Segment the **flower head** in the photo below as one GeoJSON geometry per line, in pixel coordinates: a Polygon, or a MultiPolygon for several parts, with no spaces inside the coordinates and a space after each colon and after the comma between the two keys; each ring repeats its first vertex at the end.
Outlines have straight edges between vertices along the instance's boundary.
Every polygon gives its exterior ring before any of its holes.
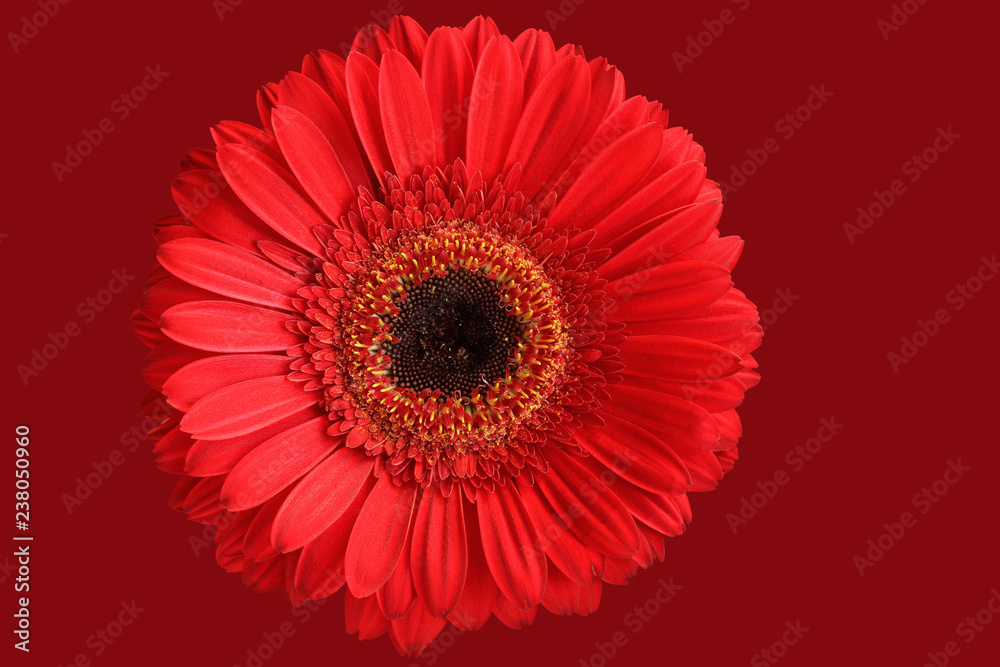
{"type": "Polygon", "coordinates": [[[513,628],[532,622],[539,604],[557,614],[587,614],[597,607],[603,583],[620,584],[664,554],[664,537],[680,534],[691,515],[687,492],[711,489],[736,460],[740,425],[735,409],[758,378],[751,353],[762,338],[755,308],[730,281],[743,242],[719,235],[720,192],[706,176],[703,151],[682,128],[670,128],[662,105],[625,94],[623,76],[603,59],[586,60],[579,46],[555,49],[549,34],[530,29],[512,41],[481,16],[464,28],[439,27],[428,36],[411,18],[395,17],[387,33],[374,25],[360,33],[347,60],[323,51],[307,56],[301,70],[259,91],[262,128],[230,121],[213,127],[214,150],[191,150],[172,189],[181,213],[157,224],[158,260],[133,326],[151,349],[145,370],[151,405],[164,396],[171,412],[154,433],[158,465],[181,476],[171,502],[193,519],[218,526],[218,562],[258,591],[282,587],[294,603],[327,597],[346,585],[347,628],[366,639],[387,632],[401,653],[420,653],[449,621],[461,629],[479,628],[492,614],[513,628]]]}

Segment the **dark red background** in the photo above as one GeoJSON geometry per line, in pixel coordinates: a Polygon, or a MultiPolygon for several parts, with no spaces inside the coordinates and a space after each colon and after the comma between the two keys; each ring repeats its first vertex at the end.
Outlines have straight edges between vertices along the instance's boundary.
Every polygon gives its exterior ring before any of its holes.
{"type": "MultiPolygon", "coordinates": [[[[1000,618],[966,644],[955,626],[984,607],[1000,578],[997,549],[997,314],[1000,280],[990,282],[958,312],[945,296],[1000,248],[993,200],[996,188],[995,14],[975,3],[930,0],[885,41],[876,23],[893,13],[891,1],[846,3],[752,2],[744,12],[727,0],[645,4],[627,0],[565,1],[573,13],[555,25],[555,42],[584,44],[588,56],[604,55],[624,72],[630,93],[661,100],[707,149],[710,178],[729,181],[731,167],[774,136],[780,148],[728,201],[720,229],[748,241],[734,279],[764,311],[785,288],[799,298],[769,327],[759,357],[764,380],[743,405],[742,459],[716,492],[693,498],[695,520],[685,535],[669,541],[667,558],[623,587],[607,586],[599,611],[585,619],[540,613],[533,626],[515,633],[494,620],[435,659],[437,665],[601,665],[594,648],[622,629],[629,640],[607,664],[744,665],[781,638],[787,620],[810,628],[779,662],[783,665],[920,665],[954,639],[962,650],[950,663],[964,667],[998,664],[1000,618]],[[972,469],[862,577],[851,560],[913,505],[910,500],[958,458],[972,469]],[[790,473],[790,482],[734,536],[726,517],[779,469],[790,473]],[[852,245],[842,228],[895,179],[904,179],[907,191],[852,245]],[[671,57],[725,8],[734,8],[737,19],[680,74],[671,57]],[[897,374],[886,359],[940,307],[952,318],[897,374]],[[908,181],[901,166],[949,125],[961,138],[915,183],[908,181]],[[638,634],[624,624],[627,614],[669,577],[683,588],[638,634]],[[784,455],[818,433],[821,419],[832,417],[844,427],[801,471],[793,472],[784,455]],[[781,136],[774,124],[806,101],[814,84],[834,94],[790,139],[781,136]]],[[[385,638],[363,643],[345,634],[341,594],[302,625],[280,593],[255,594],[217,567],[209,548],[195,555],[188,541],[202,529],[166,507],[174,478],[156,470],[145,442],[70,515],[61,498],[117,448],[123,433],[139,425],[141,345],[127,327],[153,257],[152,222],[174,211],[168,185],[186,148],[210,144],[208,127],[222,118],[256,122],[255,88],[300,66],[302,55],[316,48],[338,49],[385,1],[366,0],[349,3],[246,0],[220,20],[211,0],[153,3],[74,1],[67,4],[15,54],[5,39],[5,206],[0,241],[4,314],[4,466],[13,469],[14,427],[30,425],[32,489],[31,656],[3,647],[4,664],[68,665],[82,652],[97,665],[247,665],[247,654],[288,619],[297,631],[265,665],[344,664],[430,665],[430,658],[400,659],[385,638]],[[61,184],[50,166],[106,116],[113,100],[141,81],[147,64],[170,74],[61,184]],[[71,320],[82,332],[26,387],[16,369],[71,320]],[[137,277],[91,324],[83,324],[76,305],[100,291],[121,266],[137,277]],[[86,641],[132,599],[145,610],[99,657],[86,641]]],[[[402,6],[426,27],[460,23],[488,10],[506,34],[550,25],[546,4],[404,1],[402,6]]],[[[12,643],[13,575],[0,571],[1,636],[12,643]]],[[[0,28],[14,32],[39,7],[31,0],[5,2],[0,28]]],[[[3,473],[3,513],[13,534],[13,475],[3,473]]]]}

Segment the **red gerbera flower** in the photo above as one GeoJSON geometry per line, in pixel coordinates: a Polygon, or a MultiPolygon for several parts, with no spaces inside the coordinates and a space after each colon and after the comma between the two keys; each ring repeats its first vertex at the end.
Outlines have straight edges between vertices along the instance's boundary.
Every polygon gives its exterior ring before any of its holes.
{"type": "Polygon", "coordinates": [[[282,587],[294,603],[329,596],[346,584],[347,629],[369,639],[386,631],[401,653],[418,654],[449,621],[463,630],[479,628],[492,614],[513,628],[532,622],[539,604],[557,614],[589,614],[598,604],[603,582],[620,584],[664,554],[664,537],[680,534],[691,515],[686,492],[712,489],[736,459],[740,424],[735,409],[758,378],[751,354],[762,338],[755,308],[729,280],[743,242],[716,231],[721,207],[718,185],[706,179],[703,149],[681,128],[669,128],[662,105],[625,94],[623,77],[603,59],[586,60],[580,47],[555,48],[548,33],[530,29],[511,41],[488,18],[427,33],[410,18],[396,17],[387,32],[373,26],[360,33],[347,60],[323,51],[306,57],[301,71],[263,88],[257,98],[264,128],[226,121],[213,128],[215,150],[191,150],[172,189],[181,213],[157,224],[158,260],[134,326],[151,349],[145,372],[153,401],[164,396],[172,412],[154,434],[159,466],[182,476],[171,502],[193,519],[218,526],[218,562],[258,591],[282,587]]]}

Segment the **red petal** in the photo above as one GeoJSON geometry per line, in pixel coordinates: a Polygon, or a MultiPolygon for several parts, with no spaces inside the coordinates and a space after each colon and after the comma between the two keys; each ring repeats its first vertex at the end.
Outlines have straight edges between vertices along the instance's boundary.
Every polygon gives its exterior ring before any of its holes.
{"type": "Polygon", "coordinates": [[[591,77],[585,61],[575,58],[566,58],[555,65],[540,85],[537,93],[528,100],[513,139],[508,157],[504,167],[505,172],[519,162],[523,168],[519,186],[524,195],[529,199],[534,197],[563,161],[579,134],[589,102],[591,77]]]}
{"type": "Polygon", "coordinates": [[[480,57],[488,43],[494,38],[500,35],[499,29],[491,18],[485,17],[479,15],[469,22],[462,32],[462,36],[472,57],[474,63],[478,64],[480,57]]]}
{"type": "Polygon", "coordinates": [[[243,381],[289,373],[290,357],[271,354],[246,354],[244,355],[222,355],[205,358],[186,365],[171,376],[163,385],[163,392],[169,404],[181,410],[187,411],[200,399],[215,391],[243,381]]]}
{"type": "Polygon", "coordinates": [[[538,87],[544,77],[556,62],[555,48],[550,34],[542,30],[530,29],[520,34],[515,40],[514,45],[519,55],[524,76],[524,100],[529,100],[531,96],[538,87]]]}
{"type": "Polygon", "coordinates": [[[295,588],[307,599],[319,599],[335,592],[346,583],[345,568],[345,556],[350,536],[358,517],[375,481],[373,477],[369,477],[347,509],[325,530],[303,548],[295,574],[295,588]]]}
{"type": "Polygon", "coordinates": [[[272,118],[275,133],[288,162],[297,179],[326,216],[336,224],[357,198],[357,192],[338,155],[322,130],[301,112],[291,107],[278,105],[273,111],[272,118]]]}
{"type": "Polygon", "coordinates": [[[739,237],[733,236],[721,237],[723,238],[710,239],[675,255],[672,259],[676,261],[687,260],[699,260],[715,262],[724,266],[730,270],[734,267],[742,251],[743,242],[739,237]]]}
{"type": "Polygon", "coordinates": [[[287,430],[265,442],[241,460],[228,476],[222,491],[222,502],[229,511],[240,511],[262,504],[322,461],[339,442],[325,433],[329,419],[324,415],[287,430]]]}
{"type": "MultiPolygon", "coordinates": [[[[721,213],[721,203],[717,201],[707,202],[701,207],[691,206],[698,190],[705,179],[706,170],[703,165],[695,162],[688,162],[665,174],[634,194],[611,211],[593,227],[597,235],[592,243],[610,248],[618,254],[639,238],[657,229],[664,236],[655,240],[661,253],[677,253],[706,238],[717,222],[721,213]],[[678,217],[687,210],[689,217],[678,217]]],[[[652,244],[648,242],[644,245],[647,251],[652,244]]],[[[637,246],[641,254],[644,246],[637,246]]]]}
{"type": "Polygon", "coordinates": [[[607,388],[613,399],[604,403],[604,408],[623,419],[634,423],[654,433],[676,452],[684,456],[701,454],[710,451],[718,444],[719,432],[715,419],[705,410],[682,398],[643,388],[620,384],[607,388]]]}
{"type": "Polygon", "coordinates": [[[422,78],[428,101],[437,142],[436,163],[442,165],[452,165],[457,158],[465,158],[467,117],[465,111],[470,99],[475,74],[472,60],[464,43],[452,28],[442,27],[433,31],[428,42],[423,64],[422,78]]]}
{"type": "Polygon", "coordinates": [[[498,619],[505,625],[516,630],[524,627],[532,623],[537,613],[537,606],[531,606],[521,610],[513,601],[499,591],[494,608],[494,613],[498,619]]]}
{"type": "Polygon", "coordinates": [[[631,191],[652,166],[659,152],[662,141],[662,131],[656,124],[648,124],[643,127],[636,129],[613,141],[608,147],[594,155],[584,155],[580,157],[587,161],[587,165],[559,201],[549,218],[549,222],[555,229],[571,224],[580,229],[587,229],[597,222],[605,212],[631,191]]]}
{"type": "MultiPolygon", "coordinates": [[[[584,545],[576,535],[569,530],[565,522],[559,517],[538,487],[519,484],[519,489],[524,503],[540,537],[543,541],[545,553],[556,567],[579,584],[590,584],[595,580],[597,567],[602,557],[599,552],[584,545]]],[[[584,461],[592,457],[584,457],[584,461]]]]}
{"type": "Polygon", "coordinates": [[[139,309],[151,322],[158,323],[166,310],[175,305],[189,301],[210,300],[229,300],[219,295],[189,284],[176,277],[171,276],[156,283],[149,287],[142,298],[139,309]]]}
{"type": "Polygon", "coordinates": [[[576,612],[579,615],[584,616],[588,615],[597,609],[600,603],[602,588],[602,582],[598,579],[592,585],[581,587],[579,603],[576,612]]]}
{"type": "Polygon", "coordinates": [[[345,623],[348,634],[359,633],[359,639],[364,640],[374,638],[389,630],[389,622],[381,612],[374,595],[359,600],[348,591],[345,597],[345,623]]]}
{"type": "Polygon", "coordinates": [[[324,414],[317,404],[247,435],[225,440],[197,440],[186,455],[185,472],[190,475],[199,477],[229,473],[247,455],[265,442],[291,428],[324,414]]]}
{"type": "Polygon", "coordinates": [[[260,240],[280,241],[282,237],[269,227],[241,201],[236,193],[231,189],[220,171],[214,169],[189,171],[179,175],[172,185],[173,198],[180,211],[202,231],[224,242],[251,252],[256,252],[256,242],[260,240]]]}
{"type": "Polygon", "coordinates": [[[422,653],[427,646],[431,644],[443,628],[446,621],[442,618],[436,618],[428,613],[419,597],[414,603],[406,617],[390,621],[390,636],[398,651],[405,656],[416,656],[422,653]]]}
{"type": "MultiPolygon", "coordinates": [[[[160,391],[166,381],[180,368],[187,364],[210,355],[208,352],[192,349],[171,340],[166,340],[157,343],[145,358],[142,373],[143,378],[152,389],[160,391]]],[[[155,331],[161,331],[156,326],[155,331]]]]}
{"type": "Polygon", "coordinates": [[[622,372],[630,376],[684,382],[705,382],[727,377],[741,369],[740,357],[728,349],[712,343],[690,338],[666,335],[636,335],[628,338],[619,348],[620,356],[626,367],[622,372]]]}
{"type": "Polygon", "coordinates": [[[574,436],[579,444],[599,461],[623,478],[647,490],[669,495],[676,495],[688,491],[691,481],[683,462],[668,446],[648,431],[605,412],[603,417],[608,425],[603,429],[581,429],[576,431],[574,436]]]}
{"type": "Polygon", "coordinates": [[[293,176],[282,166],[260,151],[240,144],[228,144],[218,147],[218,157],[221,170],[234,191],[246,205],[271,227],[288,240],[318,256],[324,251],[312,231],[314,227],[325,224],[326,220],[315,208],[298,186],[293,176]]]}
{"type": "Polygon", "coordinates": [[[548,571],[548,577],[545,594],[540,603],[552,613],[562,615],[570,615],[576,610],[580,602],[581,586],[556,569],[550,567],[548,571]]]}
{"type": "Polygon", "coordinates": [[[302,384],[293,382],[283,375],[248,380],[224,387],[213,392],[196,402],[181,420],[182,429],[200,440],[216,440],[235,437],[249,433],[276,422],[317,403],[318,397],[311,392],[304,391],[302,384]]]}
{"type": "Polygon", "coordinates": [[[194,348],[212,352],[231,353],[284,351],[301,342],[301,336],[290,332],[286,326],[290,316],[286,313],[239,303],[223,300],[219,301],[194,301],[173,306],[164,312],[161,322],[163,332],[175,341],[194,348]]]}
{"type": "Polygon", "coordinates": [[[685,528],[685,519],[675,503],[675,498],[681,498],[685,496],[665,496],[637,487],[614,473],[596,459],[592,457],[584,460],[585,466],[607,483],[632,514],[643,523],[652,527],[665,535],[673,536],[681,534],[685,528]]]}
{"type": "Polygon", "coordinates": [[[274,548],[271,538],[273,520],[287,496],[288,488],[270,499],[259,509],[247,532],[243,542],[243,551],[247,558],[252,560],[261,561],[279,556],[279,552],[274,548]]]}
{"type": "Polygon", "coordinates": [[[485,182],[490,183],[501,172],[512,140],[518,125],[522,108],[523,81],[520,62],[512,44],[505,36],[491,41],[484,51],[476,71],[469,106],[466,166],[470,174],[481,170],[485,182]]]}
{"type": "MultiPolygon", "coordinates": [[[[483,626],[492,614],[497,594],[497,586],[488,566],[483,549],[478,516],[474,506],[463,501],[465,506],[463,510],[467,537],[468,553],[467,573],[461,595],[455,608],[448,616],[448,621],[461,630],[475,630],[483,626]]],[[[455,490],[453,495],[459,492],[455,490]]]]}
{"type": "Polygon", "coordinates": [[[400,618],[406,615],[411,608],[417,596],[410,567],[412,548],[412,532],[408,533],[397,561],[393,568],[392,573],[381,588],[376,591],[376,595],[379,605],[386,617],[391,620],[400,618]]]}
{"type": "Polygon", "coordinates": [[[248,251],[213,240],[191,238],[172,241],[160,247],[156,257],[164,267],[179,278],[191,284],[219,294],[262,305],[292,310],[292,298],[304,283],[271,263],[248,251]]]}
{"type": "Polygon", "coordinates": [[[603,579],[605,582],[617,585],[626,585],[637,572],[638,566],[635,561],[628,559],[618,559],[608,558],[607,567],[603,579]]]}
{"type": "Polygon", "coordinates": [[[428,40],[428,35],[421,25],[409,16],[396,15],[391,19],[388,31],[389,36],[395,46],[413,65],[419,71],[421,67],[428,40]]]}
{"type": "Polygon", "coordinates": [[[383,28],[373,23],[369,23],[356,34],[352,47],[352,51],[357,52],[366,56],[375,62],[379,62],[384,53],[389,51],[395,49],[395,45],[383,28]]]}
{"type": "Polygon", "coordinates": [[[585,544],[603,553],[618,557],[631,557],[639,549],[639,533],[629,512],[609,488],[592,475],[569,455],[557,449],[553,449],[546,454],[550,465],[550,473],[535,475],[536,483],[548,500],[556,514],[585,544]]]}
{"type": "Polygon", "coordinates": [[[421,175],[425,166],[434,165],[436,154],[433,127],[429,104],[419,75],[410,62],[399,51],[389,51],[383,55],[379,80],[379,98],[382,122],[388,148],[396,173],[403,182],[407,183],[411,175],[421,175]]]}
{"type": "Polygon", "coordinates": [[[341,447],[311,470],[299,483],[289,496],[275,520],[271,539],[278,550],[285,553],[304,546],[325,530],[349,508],[372,473],[374,459],[361,451],[345,447],[341,447]]]}
{"type": "Polygon", "coordinates": [[[543,594],[546,576],[546,560],[537,535],[522,501],[513,484],[497,485],[494,493],[480,492],[477,496],[476,502],[486,560],[499,588],[519,607],[532,607],[538,604],[543,594]]]}
{"type": "Polygon", "coordinates": [[[378,180],[384,187],[385,183],[385,172],[393,172],[393,163],[380,118],[379,83],[380,72],[378,67],[372,60],[358,53],[351,53],[348,58],[346,69],[346,80],[351,112],[359,137],[378,180]]]}
{"type": "MultiPolygon", "coordinates": [[[[341,115],[350,128],[359,149],[360,145],[351,112],[346,80],[346,61],[339,56],[324,50],[319,50],[306,56],[303,61],[302,73],[307,77],[317,83],[333,101],[339,110],[341,115]]],[[[282,91],[279,83],[279,99],[282,91]]]]}
{"type": "Polygon", "coordinates": [[[341,63],[337,84],[344,89],[340,93],[344,107],[339,106],[321,86],[310,78],[294,72],[288,74],[278,86],[278,104],[291,107],[301,112],[320,129],[338,156],[354,192],[360,185],[371,189],[371,183],[358,140],[350,118],[344,118],[344,108],[349,114],[349,108],[343,69],[341,63]]]}
{"type": "Polygon", "coordinates": [[[413,545],[411,565],[416,589],[431,615],[439,618],[447,615],[456,607],[465,583],[468,564],[468,551],[462,505],[462,493],[456,489],[446,498],[437,486],[431,485],[424,491],[416,514],[413,531],[413,545]]]}
{"type": "Polygon", "coordinates": [[[720,265],[707,262],[671,262],[640,271],[611,281],[605,289],[607,295],[615,300],[611,316],[622,322],[661,320],[671,318],[698,309],[707,307],[722,298],[733,286],[729,271],[720,265]]]}
{"type": "Polygon", "coordinates": [[[348,587],[354,595],[367,596],[377,590],[387,581],[398,561],[404,567],[409,565],[408,561],[400,561],[399,557],[409,530],[414,511],[417,485],[412,481],[396,486],[391,475],[385,473],[376,484],[363,507],[349,541],[346,559],[346,574],[348,587]]]}
{"type": "MultiPolygon", "coordinates": [[[[752,339],[760,336],[754,331],[759,318],[756,307],[739,290],[731,289],[718,301],[689,312],[667,314],[665,318],[654,321],[642,322],[641,326],[632,320],[629,325],[629,331],[634,335],[655,333],[696,338],[722,344],[738,354],[742,352],[727,342],[741,339],[745,334],[751,333],[752,339]]],[[[616,319],[626,319],[616,312],[616,319]]]]}

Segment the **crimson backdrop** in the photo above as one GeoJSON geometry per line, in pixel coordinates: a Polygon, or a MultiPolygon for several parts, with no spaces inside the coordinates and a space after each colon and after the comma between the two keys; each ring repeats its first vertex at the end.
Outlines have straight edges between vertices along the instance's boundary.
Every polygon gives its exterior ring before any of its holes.
{"type": "MultiPolygon", "coordinates": [[[[1000,628],[987,604],[999,586],[996,508],[997,309],[1000,280],[977,283],[1000,248],[995,212],[988,206],[995,188],[995,10],[937,0],[824,3],[752,0],[654,3],[614,0],[490,3],[363,0],[345,3],[186,0],[162,3],[14,0],[4,3],[7,162],[0,256],[5,294],[3,424],[8,449],[0,464],[13,471],[15,425],[31,429],[31,654],[13,650],[13,546],[0,556],[5,664],[69,665],[81,654],[95,665],[252,665],[259,646],[286,622],[293,632],[263,664],[507,665],[844,665],[998,664],[1000,628]],[[402,8],[429,28],[489,12],[508,35],[532,26],[553,30],[557,45],[574,41],[623,69],[630,92],[661,100],[707,149],[709,176],[732,185],[720,229],[748,240],[735,281],[760,307],[768,327],[759,358],[764,380],[743,405],[742,459],[716,492],[693,498],[695,520],[685,535],[669,541],[667,558],[623,587],[607,586],[599,611],[586,618],[540,615],[532,627],[515,633],[494,620],[475,635],[445,638],[448,649],[411,660],[399,658],[385,638],[363,644],[343,632],[342,594],[304,619],[277,593],[257,595],[217,567],[198,527],[166,507],[174,478],[155,470],[135,408],[145,389],[138,373],[144,349],[128,330],[153,255],[152,222],[174,211],[168,185],[186,148],[210,144],[208,127],[222,118],[256,122],[255,88],[299,67],[305,52],[351,41],[355,26],[402,8]],[[52,169],[86,133],[101,141],[74,169],[52,169]],[[37,375],[22,375],[51,335],[67,344],[37,375]],[[81,502],[66,506],[80,479],[110,464],[112,472],[81,502]],[[133,622],[109,645],[93,634],[113,624],[134,599],[133,622]],[[119,294],[103,293],[117,270],[136,277],[119,294]],[[150,89],[133,109],[120,96],[145,82],[150,89]],[[649,602],[670,578],[679,589],[668,603],[649,602]],[[897,523],[905,511],[913,515],[901,537],[897,523]],[[855,229],[861,206],[874,216],[855,229]],[[927,150],[925,170],[911,159],[927,150]],[[657,611],[644,620],[635,607],[657,611]],[[810,460],[793,452],[811,446],[810,460]]],[[[3,473],[3,514],[13,534],[13,474],[3,473]]]]}

